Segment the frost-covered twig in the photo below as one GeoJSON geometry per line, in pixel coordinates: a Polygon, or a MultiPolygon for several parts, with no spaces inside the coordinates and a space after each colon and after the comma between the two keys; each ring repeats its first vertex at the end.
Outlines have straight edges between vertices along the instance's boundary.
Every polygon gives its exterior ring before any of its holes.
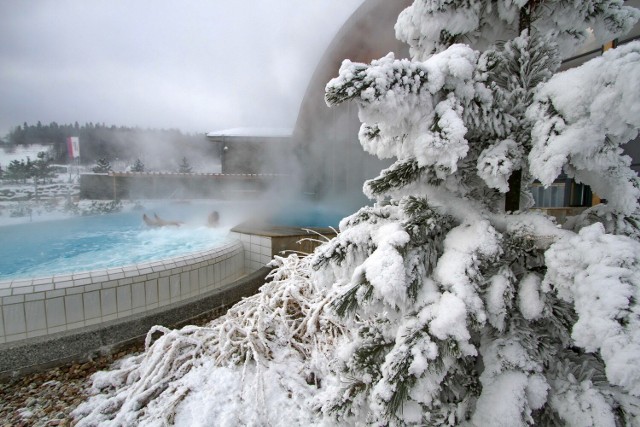
{"type": "MultiPolygon", "coordinates": [[[[157,326],[148,332],[144,353],[126,359],[111,371],[96,373],[93,378],[93,389],[98,394],[77,408],[74,415],[80,419],[78,426],[110,425],[129,425],[133,423],[154,422],[169,423],[174,415],[174,408],[192,391],[180,381],[192,369],[201,366],[206,359],[221,367],[239,367],[244,379],[247,367],[251,365],[260,370],[285,347],[305,360],[315,351],[328,351],[335,339],[343,333],[340,326],[325,310],[329,301],[325,290],[313,285],[310,279],[310,259],[292,254],[285,258],[276,256],[270,265],[274,267],[258,294],[243,300],[230,309],[226,314],[204,327],[188,326],[176,331],[157,326]],[[146,410],[152,403],[163,411],[146,410]],[[153,342],[153,336],[163,334],[153,342]]],[[[257,398],[265,405],[261,390],[256,390],[257,398]]]]}

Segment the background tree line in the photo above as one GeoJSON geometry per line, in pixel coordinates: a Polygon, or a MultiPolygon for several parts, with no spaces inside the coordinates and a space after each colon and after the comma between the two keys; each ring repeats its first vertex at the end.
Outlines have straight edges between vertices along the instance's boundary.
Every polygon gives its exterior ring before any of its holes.
{"type": "Polygon", "coordinates": [[[175,129],[164,130],[135,128],[111,125],[88,123],[81,125],[77,122],[73,124],[60,124],[53,122],[47,125],[38,121],[35,125],[24,124],[16,126],[5,138],[5,145],[26,145],[37,144],[50,146],[49,154],[53,163],[64,163],[68,162],[67,137],[76,136],[80,138],[80,162],[86,165],[95,164],[98,159],[122,160],[154,157],[149,163],[156,163],[157,158],[182,158],[184,153],[195,153],[199,155],[216,155],[214,147],[208,142],[203,134],[184,134],[180,131],[175,129]]]}

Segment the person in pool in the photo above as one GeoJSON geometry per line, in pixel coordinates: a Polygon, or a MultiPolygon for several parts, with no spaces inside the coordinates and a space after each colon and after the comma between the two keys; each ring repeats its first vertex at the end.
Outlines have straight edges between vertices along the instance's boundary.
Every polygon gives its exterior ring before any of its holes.
{"type": "Polygon", "coordinates": [[[214,211],[209,214],[207,224],[210,227],[217,227],[219,224],[219,213],[216,211],[214,211]]]}
{"type": "Polygon", "coordinates": [[[158,227],[159,225],[157,222],[147,216],[146,214],[147,213],[143,214],[143,220],[147,226],[152,227],[158,227]]]}
{"type": "Polygon", "coordinates": [[[154,217],[159,226],[174,226],[179,227],[182,223],[183,222],[177,221],[168,221],[161,218],[155,213],[154,212],[154,217]]]}
{"type": "Polygon", "coordinates": [[[150,218],[145,214],[143,214],[143,220],[147,226],[151,227],[155,227],[174,226],[179,227],[182,223],[178,221],[168,221],[161,218],[154,212],[154,219],[150,218]]]}

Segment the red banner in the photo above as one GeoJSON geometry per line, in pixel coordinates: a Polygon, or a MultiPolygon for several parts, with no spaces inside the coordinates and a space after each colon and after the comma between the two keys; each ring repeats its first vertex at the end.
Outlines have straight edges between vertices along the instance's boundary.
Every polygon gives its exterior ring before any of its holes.
{"type": "Polygon", "coordinates": [[[70,160],[71,159],[75,159],[80,157],[79,142],[79,137],[68,137],[67,140],[67,147],[70,160]]]}

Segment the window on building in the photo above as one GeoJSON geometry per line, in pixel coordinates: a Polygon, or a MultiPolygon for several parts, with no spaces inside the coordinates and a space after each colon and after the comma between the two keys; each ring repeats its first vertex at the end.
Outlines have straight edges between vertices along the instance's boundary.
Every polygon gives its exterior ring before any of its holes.
{"type": "Polygon", "coordinates": [[[535,207],[539,208],[558,207],[562,207],[566,206],[565,201],[565,183],[555,183],[546,188],[538,183],[534,183],[530,188],[535,201],[535,207]]]}
{"type": "Polygon", "coordinates": [[[578,183],[562,174],[552,185],[546,188],[536,181],[529,187],[535,201],[535,207],[540,208],[579,207],[587,207],[592,205],[592,193],[589,186],[578,183]]]}

